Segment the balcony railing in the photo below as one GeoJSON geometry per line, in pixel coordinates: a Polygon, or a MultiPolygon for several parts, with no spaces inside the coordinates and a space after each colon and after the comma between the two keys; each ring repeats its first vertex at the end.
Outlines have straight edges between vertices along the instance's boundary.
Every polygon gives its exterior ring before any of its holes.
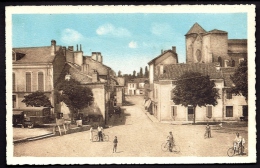
{"type": "MultiPolygon", "coordinates": [[[[40,90],[38,89],[38,85],[31,85],[30,89],[31,88],[32,89],[27,90],[29,89],[26,89],[26,85],[16,85],[14,86],[13,87],[13,92],[34,92],[40,90]]],[[[53,90],[52,86],[50,85],[46,85],[42,88],[44,89],[39,91],[43,91],[44,92],[53,90]]]]}

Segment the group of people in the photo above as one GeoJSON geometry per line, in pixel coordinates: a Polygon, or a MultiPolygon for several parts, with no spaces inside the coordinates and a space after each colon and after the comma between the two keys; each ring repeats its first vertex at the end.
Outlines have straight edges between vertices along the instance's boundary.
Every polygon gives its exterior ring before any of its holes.
{"type": "MultiPolygon", "coordinates": [[[[98,135],[98,141],[103,141],[103,127],[99,125],[98,125],[97,129],[98,135]]],[[[117,146],[118,140],[116,135],[113,141],[113,153],[115,153],[117,149],[117,146]]],[[[93,141],[93,133],[94,131],[92,125],[90,128],[90,141],[93,141]]]]}
{"type": "MultiPolygon", "coordinates": [[[[243,154],[244,152],[244,148],[245,140],[242,136],[241,137],[237,131],[235,138],[233,142],[234,146],[234,150],[236,150],[240,149],[239,154],[243,154]]],[[[172,147],[174,146],[175,140],[174,142],[174,138],[171,131],[170,133],[169,131],[169,135],[167,136],[167,140],[169,143],[168,142],[169,146],[169,151],[172,152],[172,147]]],[[[211,128],[208,123],[206,126],[206,131],[205,133],[208,138],[211,138],[211,128]]]]}

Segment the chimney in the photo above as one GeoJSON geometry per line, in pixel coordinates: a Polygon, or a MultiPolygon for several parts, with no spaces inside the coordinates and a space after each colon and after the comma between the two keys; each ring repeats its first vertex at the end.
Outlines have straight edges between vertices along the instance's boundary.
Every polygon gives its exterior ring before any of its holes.
{"type": "Polygon", "coordinates": [[[54,57],[56,50],[56,41],[55,40],[51,40],[51,55],[53,55],[54,57]]]}
{"type": "Polygon", "coordinates": [[[66,47],[64,46],[62,47],[63,55],[66,56],[66,47]]]}
{"type": "Polygon", "coordinates": [[[163,49],[161,49],[161,54],[163,54],[163,49]]]}
{"type": "Polygon", "coordinates": [[[78,43],[77,45],[77,52],[78,50],[78,43]]]}
{"type": "Polygon", "coordinates": [[[82,47],[80,43],[80,51],[82,51],[82,47]]]}
{"type": "Polygon", "coordinates": [[[73,46],[68,46],[68,50],[71,51],[73,51],[73,46]]]}
{"type": "Polygon", "coordinates": [[[92,70],[94,71],[92,75],[92,82],[95,83],[93,82],[98,82],[98,72],[96,70],[92,70]]]}
{"type": "Polygon", "coordinates": [[[172,46],[172,50],[175,54],[176,52],[176,46],[172,46]]]}

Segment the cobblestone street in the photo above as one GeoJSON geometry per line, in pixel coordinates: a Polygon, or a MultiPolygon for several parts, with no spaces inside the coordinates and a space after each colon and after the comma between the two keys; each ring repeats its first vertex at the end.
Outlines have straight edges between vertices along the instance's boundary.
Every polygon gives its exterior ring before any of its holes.
{"type": "Polygon", "coordinates": [[[82,132],[49,138],[36,141],[16,144],[14,146],[14,157],[25,156],[48,157],[104,157],[102,156],[109,157],[163,157],[172,156],[176,157],[183,156],[195,156],[202,157],[213,156],[218,157],[220,156],[227,157],[227,149],[232,146],[232,143],[235,136],[235,132],[239,131],[246,141],[246,148],[245,152],[247,153],[248,132],[247,127],[242,127],[236,128],[236,131],[232,130],[228,131],[216,130],[212,125],[212,138],[204,139],[205,125],[174,125],[167,123],[152,122],[147,116],[143,106],[143,97],[138,96],[128,97],[125,99],[133,104],[124,107],[124,114],[120,117],[118,116],[114,116],[109,120],[113,120],[113,126],[104,130],[105,134],[109,136],[109,142],[90,142],[89,137],[89,131],[82,132]],[[163,152],[161,149],[161,144],[166,141],[169,131],[172,131],[177,145],[180,147],[180,153],[163,152]],[[118,146],[117,153],[112,152],[114,136],[117,136],[119,141],[118,146]]]}

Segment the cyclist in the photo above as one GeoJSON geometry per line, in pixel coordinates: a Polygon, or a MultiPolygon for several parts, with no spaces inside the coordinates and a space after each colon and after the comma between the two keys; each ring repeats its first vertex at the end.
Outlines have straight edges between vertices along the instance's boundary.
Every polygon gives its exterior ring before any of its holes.
{"type": "Polygon", "coordinates": [[[172,148],[174,144],[174,139],[172,133],[173,132],[169,132],[169,136],[167,138],[168,143],[169,141],[168,145],[169,143],[169,151],[172,152],[172,148]]]}
{"type": "Polygon", "coordinates": [[[98,129],[97,127],[98,133],[99,141],[103,141],[103,127],[99,125],[98,124],[98,129]]]}
{"type": "Polygon", "coordinates": [[[239,154],[242,154],[244,151],[243,152],[245,141],[243,137],[239,135],[238,131],[236,134],[236,136],[234,140],[234,149],[237,150],[237,148],[241,147],[241,151],[239,151],[239,154]]]}

